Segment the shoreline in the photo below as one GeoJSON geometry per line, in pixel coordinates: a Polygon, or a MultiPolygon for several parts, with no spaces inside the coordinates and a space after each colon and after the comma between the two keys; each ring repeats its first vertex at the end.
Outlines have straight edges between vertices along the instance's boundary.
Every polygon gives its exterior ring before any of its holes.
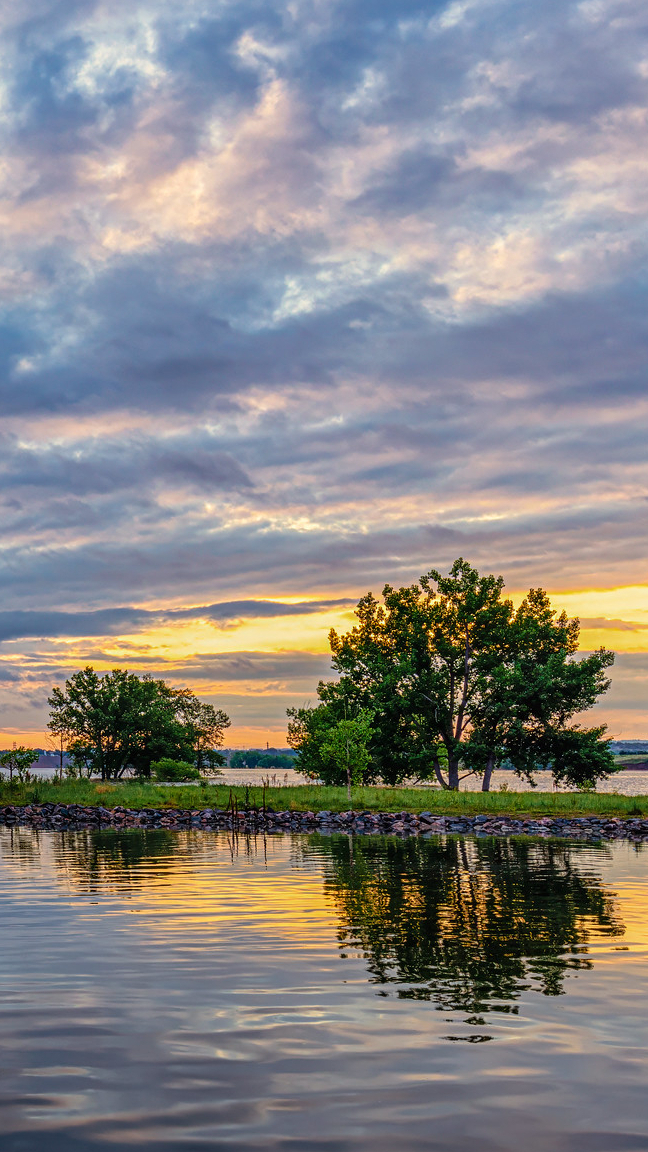
{"type": "Polygon", "coordinates": [[[224,831],[247,835],[262,833],[346,833],[429,837],[441,834],[453,834],[502,837],[516,835],[565,838],[594,841],[609,840],[648,841],[648,818],[603,816],[533,816],[497,814],[447,815],[431,812],[383,812],[351,810],[345,812],[319,811],[232,810],[212,808],[194,809],[154,808],[142,809],[45,803],[22,805],[0,805],[0,827],[20,827],[38,831],[122,829],[148,829],[224,831]]]}

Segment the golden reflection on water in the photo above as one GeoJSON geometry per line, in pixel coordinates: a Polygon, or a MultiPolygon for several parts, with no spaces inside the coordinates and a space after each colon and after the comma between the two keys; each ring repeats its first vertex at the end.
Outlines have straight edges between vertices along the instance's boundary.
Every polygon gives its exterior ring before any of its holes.
{"type": "Polygon", "coordinates": [[[623,938],[617,942],[617,947],[640,953],[648,952],[648,882],[643,876],[637,877],[637,868],[642,872],[648,863],[648,845],[622,845],[614,855],[605,871],[605,882],[613,893],[619,916],[624,925],[623,938]]]}
{"type": "MultiPolygon", "coordinates": [[[[520,960],[530,955],[545,991],[558,992],[564,973],[587,966],[590,950],[605,951],[611,964],[616,950],[644,950],[648,944],[648,892],[627,863],[643,853],[641,845],[571,845],[567,842],[518,838],[503,840],[441,837],[426,841],[371,838],[258,836],[253,838],[186,832],[136,830],[42,834],[16,829],[4,833],[3,868],[51,878],[71,895],[88,897],[86,916],[95,917],[93,895],[103,896],[102,916],[120,914],[123,899],[143,922],[141,930],[169,934],[208,934],[253,928],[256,939],[291,941],[303,947],[326,945],[334,932],[342,949],[353,950],[366,960],[373,981],[427,986],[432,980],[457,980],[461,973],[488,990],[493,971],[501,978],[506,1000],[525,970],[520,960]],[[118,898],[112,911],[104,903],[110,896],[118,898]]],[[[426,997],[426,988],[411,987],[407,995],[426,997]]]]}
{"type": "Polygon", "coordinates": [[[104,1152],[132,1147],[169,1152],[194,1147],[312,1152],[455,1151],[475,1142],[490,1152],[587,1152],[627,1152],[648,1148],[648,1110],[645,1104],[648,1020],[648,852],[626,844],[594,845],[532,839],[285,837],[234,838],[223,834],[139,830],[42,834],[0,829],[0,1068],[1,1152],[104,1152]]]}
{"type": "Polygon", "coordinates": [[[134,912],[150,921],[156,920],[156,932],[183,933],[190,922],[193,933],[231,925],[254,924],[257,934],[275,936],[279,928],[282,940],[293,939],[305,945],[310,939],[328,939],[336,924],[335,911],[316,868],[286,868],[286,841],[279,837],[240,838],[193,832],[142,831],[130,830],[125,836],[109,830],[97,833],[36,834],[15,828],[7,833],[9,848],[0,848],[3,867],[18,874],[26,872],[53,879],[71,895],[91,894],[127,898],[134,912]],[[236,861],[237,885],[228,883],[236,861]],[[240,888],[240,877],[244,876],[244,894],[240,888]]]}

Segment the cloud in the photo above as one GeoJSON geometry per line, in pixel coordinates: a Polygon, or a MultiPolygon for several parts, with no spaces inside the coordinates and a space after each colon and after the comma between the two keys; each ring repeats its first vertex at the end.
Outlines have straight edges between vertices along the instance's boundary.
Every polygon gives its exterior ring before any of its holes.
{"type": "Polygon", "coordinates": [[[0,469],[3,489],[45,489],[49,492],[77,496],[109,495],[126,488],[140,488],[161,482],[173,486],[184,485],[204,491],[249,487],[252,483],[238,462],[229,455],[211,447],[208,437],[202,437],[202,444],[171,437],[162,443],[138,438],[109,441],[97,439],[90,443],[74,444],[63,450],[57,446],[36,449],[5,444],[0,469]]]}
{"type": "Polygon", "coordinates": [[[346,598],[298,603],[247,600],[224,602],[185,608],[150,610],[133,607],[108,608],[85,612],[58,611],[0,611],[0,642],[26,638],[85,637],[118,635],[122,633],[137,631],[154,625],[187,620],[206,620],[218,624],[246,619],[264,619],[312,614],[333,608],[352,606],[355,602],[346,598]]]}
{"type": "MultiPolygon", "coordinates": [[[[300,598],[325,602],[414,578],[463,554],[517,586],[601,587],[645,581],[646,308],[648,104],[644,6],[633,0],[527,5],[518,0],[379,0],[329,6],[244,0],[240,3],[9,0],[0,13],[3,48],[0,196],[0,408],[4,420],[0,451],[3,623],[13,636],[104,636],[147,626],[150,602],[234,605],[300,598]]],[[[616,623],[594,608],[597,628],[616,623]]]]}
{"type": "Polygon", "coordinates": [[[596,629],[633,632],[644,631],[648,629],[648,623],[643,623],[618,619],[610,619],[602,617],[595,618],[580,618],[581,627],[585,629],[596,629]]]}
{"type": "Polygon", "coordinates": [[[175,677],[184,681],[206,681],[232,684],[241,681],[254,685],[256,681],[264,686],[265,692],[290,691],[301,691],[312,697],[316,695],[315,691],[318,679],[332,679],[330,655],[285,651],[270,653],[246,652],[204,654],[194,661],[186,663],[174,673],[175,677]]]}
{"type": "Polygon", "coordinates": [[[645,710],[646,690],[648,683],[648,654],[619,654],[616,659],[612,684],[604,703],[597,706],[597,711],[611,714],[626,713],[626,722],[620,726],[610,727],[612,737],[627,728],[629,719],[635,732],[646,732],[645,719],[645,710]]]}

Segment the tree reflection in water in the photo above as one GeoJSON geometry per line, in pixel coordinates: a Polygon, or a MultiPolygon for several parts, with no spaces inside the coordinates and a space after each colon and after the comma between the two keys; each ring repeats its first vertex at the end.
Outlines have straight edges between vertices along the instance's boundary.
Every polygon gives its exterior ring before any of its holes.
{"type": "Polygon", "coordinates": [[[57,836],[54,845],[54,860],[56,868],[70,881],[89,891],[98,890],[108,884],[116,888],[129,890],[147,886],[151,879],[151,869],[142,870],[142,864],[154,863],[154,872],[158,877],[173,871],[175,853],[186,848],[187,836],[162,829],[146,829],[130,828],[126,830],[101,829],[95,830],[67,831],[57,836]]]}
{"type": "Polygon", "coordinates": [[[551,995],[561,995],[566,974],[590,967],[586,945],[592,935],[622,936],[623,930],[612,895],[589,866],[604,849],[549,840],[437,838],[426,839],[316,837],[309,848],[325,859],[326,885],[340,916],[339,940],[344,953],[357,948],[366,960],[374,983],[399,986],[398,997],[433,1001],[441,1009],[469,1013],[468,1023],[483,1023],[482,1012],[518,1012],[515,1002],[526,987],[551,995]]]}
{"type": "MultiPolygon", "coordinates": [[[[338,912],[341,953],[358,950],[366,961],[372,981],[387,995],[392,987],[399,997],[431,1001],[440,1009],[466,1013],[468,1024],[483,1023],[484,1012],[517,1012],[516,1003],[526,987],[550,995],[561,995],[567,975],[591,967],[586,948],[592,936],[622,936],[624,929],[613,898],[595,869],[603,854],[612,855],[606,846],[527,838],[416,838],[324,836],[315,835],[293,839],[292,866],[323,869],[323,883],[338,912]]],[[[6,855],[24,868],[34,867],[46,835],[58,877],[89,892],[109,888],[122,893],[174,881],[179,854],[187,867],[214,852],[214,841],[203,832],[132,829],[102,830],[40,834],[24,830],[3,830],[0,838],[6,855]]],[[[267,855],[266,838],[216,836],[220,850],[233,857],[267,855]]]]}

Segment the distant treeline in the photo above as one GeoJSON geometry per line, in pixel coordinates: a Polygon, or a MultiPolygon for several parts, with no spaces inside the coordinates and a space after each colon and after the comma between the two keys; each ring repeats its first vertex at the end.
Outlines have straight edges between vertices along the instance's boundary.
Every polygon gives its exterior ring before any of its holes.
{"type": "Polygon", "coordinates": [[[276,749],[250,749],[233,751],[227,755],[229,766],[233,768],[285,769],[292,768],[295,766],[296,753],[291,751],[280,751],[276,749]]]}

